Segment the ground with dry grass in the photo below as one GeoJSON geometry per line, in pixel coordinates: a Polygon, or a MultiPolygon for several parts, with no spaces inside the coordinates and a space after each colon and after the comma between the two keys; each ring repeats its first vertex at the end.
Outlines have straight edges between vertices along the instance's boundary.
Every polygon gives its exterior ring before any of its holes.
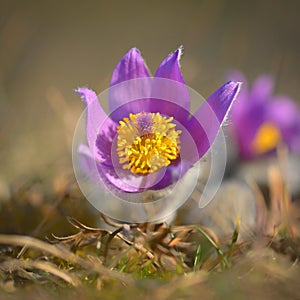
{"type": "Polygon", "coordinates": [[[56,180],[51,191],[46,194],[42,183],[20,184],[11,187],[10,200],[1,204],[1,225],[4,229],[0,237],[0,299],[27,299],[38,298],[51,299],[63,296],[67,299],[71,298],[128,299],[136,298],[153,299],[182,299],[202,297],[216,299],[251,299],[255,297],[266,299],[299,299],[297,289],[300,272],[298,259],[300,255],[299,214],[297,203],[292,201],[280,172],[275,166],[269,170],[269,182],[268,199],[265,198],[257,185],[252,186],[257,208],[256,225],[250,238],[241,238],[240,217],[237,218],[235,228],[229,237],[220,237],[210,228],[197,224],[183,225],[169,224],[120,224],[83,206],[82,196],[74,181],[70,181],[62,179],[56,180]],[[99,224],[93,227],[85,224],[99,224]]]}

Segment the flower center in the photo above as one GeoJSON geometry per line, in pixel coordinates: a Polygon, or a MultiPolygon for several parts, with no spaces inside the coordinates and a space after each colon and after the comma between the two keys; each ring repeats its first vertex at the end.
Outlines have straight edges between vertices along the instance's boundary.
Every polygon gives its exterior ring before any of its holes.
{"type": "Polygon", "coordinates": [[[270,122],[265,122],[259,127],[258,131],[257,131],[252,144],[254,152],[257,154],[262,154],[274,149],[277,146],[281,139],[281,134],[277,126],[270,122]]]}
{"type": "Polygon", "coordinates": [[[130,114],[129,118],[125,118],[118,123],[120,124],[117,129],[118,136],[117,141],[117,152],[120,164],[123,164],[123,169],[130,169],[132,173],[145,175],[156,171],[163,167],[167,166],[178,157],[180,150],[180,140],[179,136],[181,132],[180,130],[176,130],[176,124],[172,123],[173,117],[168,118],[157,113],[140,113],[136,114],[130,114]]]}

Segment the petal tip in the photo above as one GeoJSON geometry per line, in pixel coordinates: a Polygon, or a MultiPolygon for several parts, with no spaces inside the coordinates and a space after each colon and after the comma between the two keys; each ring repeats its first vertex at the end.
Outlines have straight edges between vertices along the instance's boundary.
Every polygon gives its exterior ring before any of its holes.
{"type": "Polygon", "coordinates": [[[241,84],[244,82],[235,80],[231,80],[227,82],[226,85],[237,86],[241,85],[241,84]]]}
{"type": "Polygon", "coordinates": [[[141,55],[141,54],[140,50],[136,47],[132,47],[125,55],[125,56],[128,55],[133,55],[133,54],[137,55],[141,55]]]}
{"type": "Polygon", "coordinates": [[[144,61],[140,50],[136,47],[132,47],[123,57],[121,60],[122,61],[127,60],[131,61],[130,60],[134,61],[138,60],[136,61],[143,61],[144,64],[144,61]]]}
{"type": "Polygon", "coordinates": [[[233,101],[234,101],[239,93],[241,88],[243,84],[243,82],[239,81],[230,81],[227,83],[231,86],[229,88],[231,93],[233,94],[233,101]]]}
{"type": "Polygon", "coordinates": [[[183,46],[181,45],[173,52],[172,52],[162,61],[155,74],[154,77],[165,78],[174,80],[183,83],[185,83],[183,77],[181,73],[181,69],[180,60],[183,53],[183,46]]]}
{"type": "Polygon", "coordinates": [[[81,96],[83,92],[84,89],[87,89],[87,87],[78,87],[72,90],[74,91],[74,92],[81,96]]]}
{"type": "Polygon", "coordinates": [[[176,54],[176,57],[178,61],[179,62],[183,54],[184,47],[182,46],[184,45],[180,45],[177,50],[175,50],[173,54],[176,54]]]}
{"type": "Polygon", "coordinates": [[[81,97],[82,100],[83,98],[85,93],[84,92],[85,89],[88,89],[85,87],[79,87],[72,90],[74,91],[74,92],[81,97]]]}
{"type": "Polygon", "coordinates": [[[180,45],[176,50],[168,55],[167,58],[168,62],[170,60],[174,60],[175,62],[175,60],[179,63],[181,58],[183,54],[183,45],[180,45]]]}
{"type": "Polygon", "coordinates": [[[97,99],[97,97],[96,93],[92,90],[86,87],[79,87],[73,90],[75,91],[73,92],[77,93],[86,104],[87,105],[89,104],[96,99],[97,99]]]}
{"type": "Polygon", "coordinates": [[[243,84],[243,82],[239,81],[229,81],[222,87],[224,87],[224,91],[226,91],[226,90],[230,92],[232,92],[238,94],[243,84]]]}
{"type": "Polygon", "coordinates": [[[139,78],[150,77],[150,73],[146,64],[145,63],[141,53],[139,49],[135,47],[133,47],[123,56],[116,66],[113,72],[110,85],[112,86],[128,80],[139,78]]]}

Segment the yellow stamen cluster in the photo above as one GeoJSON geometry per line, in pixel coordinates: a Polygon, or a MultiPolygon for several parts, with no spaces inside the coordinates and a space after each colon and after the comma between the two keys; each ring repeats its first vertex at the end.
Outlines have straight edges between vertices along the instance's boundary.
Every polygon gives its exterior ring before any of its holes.
{"type": "Polygon", "coordinates": [[[253,149],[256,154],[262,154],[272,150],[278,145],[281,139],[281,134],[277,126],[270,122],[264,122],[259,128],[254,138],[252,145],[253,149]]]}
{"type": "Polygon", "coordinates": [[[180,130],[176,130],[176,124],[172,123],[173,117],[168,118],[157,113],[139,113],[137,114],[130,114],[128,118],[124,118],[117,129],[118,136],[117,141],[117,152],[120,164],[123,164],[123,169],[130,169],[132,173],[145,175],[156,171],[163,167],[167,166],[178,157],[180,150],[180,141],[179,136],[181,132],[180,130]]]}

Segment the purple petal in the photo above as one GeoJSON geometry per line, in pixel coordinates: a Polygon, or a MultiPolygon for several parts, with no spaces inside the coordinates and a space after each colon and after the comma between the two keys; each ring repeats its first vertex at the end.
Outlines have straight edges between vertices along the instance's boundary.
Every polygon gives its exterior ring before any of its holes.
{"type": "Polygon", "coordinates": [[[162,62],[158,68],[154,76],[154,77],[165,78],[177,81],[184,84],[185,83],[183,77],[181,73],[180,66],[179,62],[182,54],[182,47],[180,47],[174,52],[168,55],[162,62]]]}
{"type": "Polygon", "coordinates": [[[264,116],[265,109],[260,110],[258,109],[256,110],[252,109],[243,114],[240,119],[232,118],[234,125],[232,129],[236,139],[238,146],[239,156],[243,159],[247,159],[251,158],[255,155],[253,152],[253,147],[252,143],[257,131],[264,121],[265,115],[264,116]]]}
{"type": "Polygon", "coordinates": [[[78,148],[78,156],[80,167],[83,171],[93,183],[98,184],[102,184],[102,181],[100,180],[99,173],[97,169],[96,164],[97,164],[91,152],[90,148],[83,144],[80,144],[78,148]]]}
{"type": "Polygon", "coordinates": [[[86,135],[89,147],[96,160],[101,161],[106,160],[106,155],[102,155],[102,150],[106,153],[110,151],[109,146],[105,149],[97,149],[96,144],[97,137],[99,132],[105,136],[110,129],[115,127],[114,123],[106,114],[99,103],[96,93],[92,90],[85,87],[76,89],[76,91],[81,97],[85,103],[87,112],[86,113],[86,135]]]}
{"type": "Polygon", "coordinates": [[[280,130],[282,137],[283,141],[290,147],[292,151],[299,152],[300,150],[300,112],[295,103],[291,99],[281,96],[277,96],[279,97],[274,97],[268,108],[266,115],[266,120],[267,120],[277,125],[280,130]]]}
{"type": "Polygon", "coordinates": [[[257,78],[252,85],[251,91],[249,94],[249,100],[250,98],[253,103],[253,101],[258,102],[266,102],[270,97],[273,91],[274,87],[274,81],[270,76],[266,75],[262,75],[257,78]]]}
{"type": "Polygon", "coordinates": [[[99,132],[97,136],[96,143],[97,152],[101,158],[101,163],[106,165],[108,166],[112,166],[112,160],[113,142],[115,138],[117,133],[116,130],[117,125],[116,124],[112,122],[110,118],[107,118],[107,120],[103,122],[103,123],[99,132]]]}
{"type": "Polygon", "coordinates": [[[245,99],[240,99],[238,96],[231,113],[232,125],[233,123],[232,130],[238,144],[238,148],[240,157],[244,159],[248,159],[254,156],[252,143],[255,136],[259,128],[265,121],[268,108],[268,102],[256,101],[252,101],[249,98],[245,99]]]}
{"type": "Polygon", "coordinates": [[[117,174],[115,168],[101,164],[98,165],[98,170],[106,180],[106,182],[110,185],[108,186],[112,185],[116,188],[125,192],[135,193],[136,192],[140,192],[144,190],[135,185],[131,185],[129,184],[122,178],[117,174]]]}
{"type": "Polygon", "coordinates": [[[247,81],[243,73],[238,70],[233,70],[229,72],[228,72],[226,76],[227,80],[232,81],[237,81],[242,83],[242,86],[240,90],[239,94],[237,98],[240,98],[243,91],[248,91],[248,88],[247,81]]]}
{"type": "MultiPolygon", "coordinates": [[[[123,113],[127,116],[134,111],[135,107],[131,102],[133,100],[145,98],[149,98],[150,92],[150,75],[147,67],[138,49],[132,48],[129,52],[125,54],[123,58],[119,62],[114,70],[111,81],[109,95],[109,108],[112,113],[121,106],[123,106],[123,111],[126,110],[127,111],[123,113]],[[141,80],[133,80],[135,79],[139,79],[144,78],[141,80]],[[126,106],[122,105],[126,104],[126,106]]],[[[115,113],[111,117],[117,122],[122,119],[122,118],[115,113]]]]}
{"type": "Polygon", "coordinates": [[[114,85],[121,83],[121,82],[137,78],[147,77],[151,77],[150,76],[147,66],[145,64],[140,52],[137,48],[133,48],[127,52],[120,61],[117,65],[113,72],[113,74],[111,80],[111,86],[114,85]]]}
{"type": "Polygon", "coordinates": [[[113,167],[107,166],[103,164],[96,162],[94,158],[91,153],[90,149],[86,146],[81,144],[78,150],[79,158],[79,162],[82,169],[89,178],[91,180],[97,185],[101,188],[106,188],[112,192],[116,191],[129,192],[141,192],[142,190],[136,187],[127,184],[118,176],[113,167]]]}
{"type": "Polygon", "coordinates": [[[295,123],[296,120],[299,120],[299,112],[295,104],[291,99],[284,97],[279,97],[280,96],[272,98],[274,99],[270,103],[267,112],[267,118],[269,118],[282,127],[290,126],[295,123]]]}
{"type": "Polygon", "coordinates": [[[254,83],[250,92],[247,88],[247,83],[242,73],[235,71],[230,74],[229,78],[237,79],[243,82],[243,84],[231,112],[231,117],[233,125],[232,130],[238,144],[240,158],[248,159],[254,156],[252,142],[258,129],[264,121],[266,115],[268,102],[273,88],[273,82],[269,76],[260,76],[254,83]]]}
{"type": "Polygon", "coordinates": [[[158,111],[166,115],[171,116],[173,115],[178,121],[184,122],[188,117],[188,113],[190,109],[190,100],[189,93],[182,75],[179,62],[182,54],[182,46],[174,52],[167,56],[162,62],[157,70],[155,74],[153,83],[151,96],[154,98],[165,100],[175,103],[179,106],[181,106],[187,111],[184,115],[180,114],[176,111],[172,111],[168,105],[164,105],[160,106],[158,111]],[[161,78],[169,80],[158,80],[161,78]]]}
{"type": "Polygon", "coordinates": [[[122,84],[110,88],[109,93],[109,98],[119,99],[120,101],[120,105],[115,107],[111,112],[109,117],[117,123],[127,116],[128,118],[130,113],[135,114],[143,112],[150,112],[150,88],[148,92],[139,91],[140,87],[145,83],[137,80],[132,80],[122,84]]]}
{"type": "Polygon", "coordinates": [[[155,190],[159,190],[165,188],[170,185],[175,183],[182,178],[185,174],[193,165],[188,161],[184,160],[180,160],[177,164],[173,164],[167,167],[165,174],[161,180],[155,185],[150,189],[155,190]]]}
{"type": "MultiPolygon", "coordinates": [[[[240,89],[241,83],[232,81],[227,83],[220,88],[211,95],[201,106],[196,113],[192,116],[187,125],[188,130],[192,136],[197,146],[199,159],[205,154],[212,144],[217,135],[220,128],[227,116],[233,103],[237,96],[240,89]]],[[[194,158],[195,161],[198,158],[194,158]]]]}

